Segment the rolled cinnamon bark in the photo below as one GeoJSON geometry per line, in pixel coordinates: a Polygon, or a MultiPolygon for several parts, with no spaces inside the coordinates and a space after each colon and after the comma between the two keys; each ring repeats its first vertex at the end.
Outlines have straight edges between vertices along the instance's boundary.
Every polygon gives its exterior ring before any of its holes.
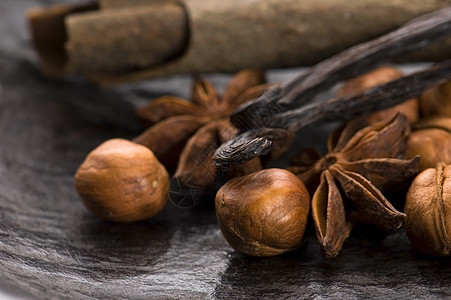
{"type": "MultiPolygon", "coordinates": [[[[82,6],[60,5],[42,10],[31,10],[28,14],[31,30],[40,55],[44,72],[52,76],[59,76],[69,73],[89,74],[95,72],[112,72],[125,73],[152,67],[170,60],[181,55],[185,48],[189,36],[188,32],[187,15],[183,6],[175,1],[159,1],[140,6],[120,7],[116,9],[99,9],[98,4],[82,6]]],[[[105,3],[114,4],[104,0],[105,3]]],[[[129,1],[130,6],[134,1],[129,1]]]]}
{"type": "Polygon", "coordinates": [[[71,55],[69,63],[73,71],[78,73],[105,72],[128,72],[149,68],[170,60],[180,55],[186,46],[188,35],[188,21],[184,8],[176,2],[156,3],[138,7],[128,7],[116,9],[108,9],[67,16],[66,23],[68,38],[66,45],[67,52],[71,55]]]}
{"type": "Polygon", "coordinates": [[[98,0],[99,6],[102,9],[114,9],[128,7],[144,6],[146,5],[158,3],[166,3],[171,2],[178,3],[181,1],[175,0],[98,0]]]}
{"type": "MultiPolygon", "coordinates": [[[[244,68],[268,69],[311,65],[356,44],[369,40],[393,30],[415,17],[451,4],[451,0],[399,0],[395,1],[363,0],[356,1],[340,0],[226,0],[187,0],[173,1],[151,0],[100,0],[98,9],[88,13],[69,14],[64,25],[68,35],[65,49],[68,61],[60,67],[66,72],[79,73],[104,86],[146,78],[188,73],[235,72],[244,68]]],[[[451,57],[451,40],[449,39],[434,47],[424,50],[422,55],[410,56],[410,60],[441,60],[451,57]]],[[[33,17],[31,23],[33,29],[33,17]]]]}
{"type": "Polygon", "coordinates": [[[67,40],[67,35],[65,27],[65,18],[70,15],[98,9],[98,5],[93,3],[84,5],[71,5],[63,4],[55,5],[49,8],[43,9],[33,9],[27,12],[27,16],[31,33],[36,50],[39,55],[41,64],[41,68],[44,74],[51,77],[60,77],[65,75],[69,72],[68,65],[69,55],[64,47],[67,40]]]}

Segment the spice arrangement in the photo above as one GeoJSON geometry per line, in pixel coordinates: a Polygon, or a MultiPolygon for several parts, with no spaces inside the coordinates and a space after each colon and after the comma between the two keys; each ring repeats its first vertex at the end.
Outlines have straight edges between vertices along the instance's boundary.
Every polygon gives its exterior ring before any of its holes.
{"type": "MultiPolygon", "coordinates": [[[[270,86],[265,83],[264,73],[253,70],[246,70],[239,73],[234,77],[226,88],[221,98],[210,82],[203,79],[195,80],[192,91],[191,101],[170,96],[162,97],[151,102],[137,111],[139,117],[153,126],[134,139],[136,143],[141,144],[151,149],[160,160],[164,161],[169,170],[175,167],[170,164],[178,163],[174,176],[182,185],[193,185],[201,187],[214,189],[218,174],[212,157],[215,150],[223,143],[228,141],[237,133],[237,129],[230,123],[229,116],[238,106],[261,95],[270,86]],[[201,172],[197,172],[200,168],[201,172]]],[[[236,167],[231,172],[237,175],[247,174],[262,168],[259,157],[236,167]]]]}
{"type": "Polygon", "coordinates": [[[410,160],[405,160],[406,139],[409,133],[409,125],[404,115],[398,115],[393,119],[362,128],[355,123],[350,123],[345,127],[336,141],[329,141],[330,152],[311,165],[305,164],[299,168],[290,168],[294,173],[313,190],[312,197],[312,214],[318,238],[326,257],[332,257],[337,255],[344,240],[349,234],[353,222],[358,221],[374,225],[387,231],[397,231],[402,225],[405,215],[394,208],[379,189],[387,190],[391,186],[397,186],[416,174],[419,160],[418,156],[410,160]],[[356,127],[361,129],[352,134],[356,127]]]}
{"type": "Polygon", "coordinates": [[[345,80],[361,74],[380,63],[400,54],[418,49],[429,43],[447,37],[451,23],[450,9],[446,8],[419,18],[388,34],[366,43],[354,46],[314,66],[308,71],[294,79],[283,87],[238,108],[231,116],[232,123],[242,131],[230,141],[221,146],[215,153],[214,158],[218,165],[240,164],[257,156],[271,151],[272,140],[276,140],[288,129],[296,131],[315,123],[340,119],[349,120],[361,114],[367,113],[371,110],[380,110],[405,101],[411,98],[418,96],[427,88],[448,77],[451,61],[445,60],[424,71],[404,77],[379,87],[363,93],[319,103],[308,103],[325,89],[330,88],[341,80],[345,80]],[[272,114],[271,118],[255,121],[253,116],[268,113],[272,114]]]}
{"type": "Polygon", "coordinates": [[[375,68],[385,58],[417,48],[449,35],[451,27],[451,9],[447,8],[422,17],[387,35],[345,51],[313,67],[284,86],[266,84],[263,73],[253,70],[240,71],[231,81],[221,97],[207,80],[195,79],[190,101],[170,96],[161,97],[138,109],[138,116],[152,125],[133,141],[117,140],[108,141],[90,153],[75,175],[76,187],[89,210],[105,219],[128,222],[150,217],[159,212],[167,202],[168,174],[158,159],[171,171],[175,168],[174,178],[184,184],[210,189],[220,188],[216,194],[215,205],[218,222],[226,240],[237,250],[251,256],[270,256],[301,248],[310,215],[324,258],[336,257],[355,224],[362,223],[377,227],[388,233],[398,230],[405,224],[408,237],[419,250],[432,255],[449,255],[451,247],[450,206],[448,187],[451,143],[449,117],[432,117],[450,102],[451,60],[446,60],[413,74],[404,75],[392,67],[375,68]],[[267,160],[282,154],[292,145],[293,133],[316,122],[344,120],[343,126],[330,133],[327,143],[328,153],[321,155],[314,149],[301,149],[288,169],[264,168],[267,160]],[[334,100],[310,103],[321,91],[349,78],[334,100]],[[396,189],[408,189],[404,212],[397,210],[385,194],[396,189]]]}

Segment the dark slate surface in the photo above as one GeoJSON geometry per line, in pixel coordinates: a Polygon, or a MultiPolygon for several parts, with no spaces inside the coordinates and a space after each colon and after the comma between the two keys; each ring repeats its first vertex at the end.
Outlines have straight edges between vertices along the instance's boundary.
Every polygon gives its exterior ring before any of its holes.
{"type": "MultiPolygon", "coordinates": [[[[172,93],[186,97],[191,81],[186,77],[148,81],[104,91],[80,80],[52,81],[41,77],[23,19],[25,8],[51,4],[57,1],[24,0],[20,1],[4,0],[0,2],[0,271],[0,281],[5,287],[23,290],[28,295],[38,298],[220,299],[329,298],[359,299],[364,298],[451,298],[451,262],[449,258],[427,258],[413,250],[402,230],[381,240],[373,231],[362,231],[346,242],[340,256],[333,260],[323,261],[315,240],[312,236],[304,249],[277,257],[259,259],[242,256],[230,248],[219,231],[211,204],[206,201],[192,209],[181,209],[171,204],[153,220],[127,225],[104,222],[86,213],[73,187],[73,174],[88,152],[104,140],[115,137],[132,138],[142,129],[133,114],[134,107],[161,94],[172,93]]],[[[303,132],[300,142],[314,138],[318,143],[324,136],[323,129],[303,132]]],[[[271,81],[288,80],[297,70],[272,73],[271,81]]],[[[230,77],[223,75],[211,76],[214,83],[223,87],[230,77]]]]}

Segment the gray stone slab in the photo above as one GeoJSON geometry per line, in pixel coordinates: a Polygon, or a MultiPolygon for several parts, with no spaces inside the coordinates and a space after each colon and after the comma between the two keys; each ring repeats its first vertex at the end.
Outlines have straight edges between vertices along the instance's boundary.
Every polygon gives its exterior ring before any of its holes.
{"type": "MultiPolygon", "coordinates": [[[[5,286],[17,288],[36,298],[163,299],[326,299],[330,298],[359,299],[365,298],[434,299],[451,297],[451,262],[449,258],[431,258],[421,255],[412,248],[403,231],[381,238],[377,232],[365,229],[358,231],[345,244],[342,252],[336,259],[324,261],[312,232],[307,233],[311,238],[302,250],[276,257],[260,259],[246,257],[233,251],[222,236],[217,225],[210,199],[191,209],[181,209],[170,203],[155,219],[133,224],[118,224],[102,221],[90,215],[83,206],[73,186],[73,174],[88,152],[103,141],[115,137],[131,138],[143,129],[134,116],[134,107],[161,94],[171,93],[181,96],[188,95],[191,79],[184,77],[147,81],[107,90],[101,90],[81,80],[51,81],[40,76],[23,18],[24,10],[29,7],[54,3],[59,1],[29,0],[20,1],[4,0],[0,2],[0,278],[5,286]]],[[[302,131],[298,143],[323,143],[327,127],[302,131]]],[[[301,70],[272,72],[269,79],[276,81],[286,80],[301,70]]],[[[230,77],[226,75],[209,76],[221,89],[230,77]]]]}

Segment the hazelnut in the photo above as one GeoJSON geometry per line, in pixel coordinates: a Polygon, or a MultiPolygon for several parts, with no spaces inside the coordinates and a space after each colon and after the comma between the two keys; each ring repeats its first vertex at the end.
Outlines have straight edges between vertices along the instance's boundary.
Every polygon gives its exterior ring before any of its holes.
{"type": "Polygon", "coordinates": [[[224,236],[234,249],[250,256],[271,256],[299,248],[302,244],[302,239],[306,225],[310,206],[309,194],[303,182],[290,172],[280,169],[265,169],[228,181],[217,193],[215,203],[218,222],[224,236]]]}
{"type": "Polygon", "coordinates": [[[169,186],[169,175],[154,155],[151,150],[146,147],[124,139],[113,139],[105,142],[90,152],[75,174],[75,187],[87,209],[95,215],[103,219],[121,222],[131,222],[150,218],[162,210],[167,202],[169,186]]]}
{"type": "Polygon", "coordinates": [[[424,119],[413,126],[412,131],[408,138],[407,147],[407,151],[406,153],[408,158],[412,158],[417,155],[421,156],[419,167],[420,172],[428,168],[434,168],[440,161],[451,165],[451,118],[439,117],[434,117],[432,118],[424,119]]]}
{"type": "MultiPolygon", "coordinates": [[[[394,67],[384,66],[356,77],[348,81],[343,85],[338,94],[342,96],[359,93],[379,85],[384,84],[397,79],[403,77],[403,73],[394,67]]],[[[367,117],[370,124],[372,124],[384,120],[391,119],[399,112],[403,113],[408,119],[409,123],[415,123],[418,119],[418,100],[415,98],[381,111],[372,114],[367,117]]]]}
{"type": "Polygon", "coordinates": [[[406,219],[405,220],[405,229],[408,237],[414,246],[419,250],[427,254],[437,256],[447,256],[451,255],[451,165],[447,165],[440,163],[434,168],[427,169],[418,175],[414,180],[408,191],[405,206],[406,219]]]}
{"type": "Polygon", "coordinates": [[[442,84],[434,86],[430,88],[423,93],[419,99],[421,114],[425,117],[436,115],[451,117],[451,80],[442,84]]]}

